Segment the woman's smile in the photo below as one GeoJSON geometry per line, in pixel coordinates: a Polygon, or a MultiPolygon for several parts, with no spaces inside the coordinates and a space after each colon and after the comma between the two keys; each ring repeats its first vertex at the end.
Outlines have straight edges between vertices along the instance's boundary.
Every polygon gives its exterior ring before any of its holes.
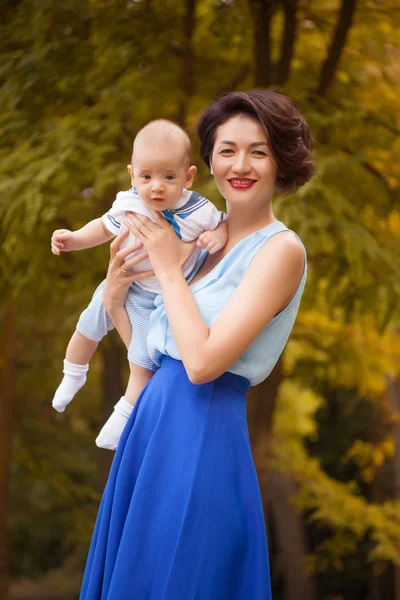
{"type": "Polygon", "coordinates": [[[246,178],[230,178],[228,180],[231,186],[235,189],[248,189],[254,185],[257,181],[257,180],[246,178]]]}

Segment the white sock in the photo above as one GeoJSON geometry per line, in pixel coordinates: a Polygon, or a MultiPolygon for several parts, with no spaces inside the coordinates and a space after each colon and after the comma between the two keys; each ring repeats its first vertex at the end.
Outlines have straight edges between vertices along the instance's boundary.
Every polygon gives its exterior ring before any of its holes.
{"type": "Polygon", "coordinates": [[[114,411],[101,430],[96,440],[96,444],[98,447],[112,450],[116,449],[123,430],[134,407],[126,401],[124,395],[114,407],[114,411]]]}
{"type": "Polygon", "coordinates": [[[59,412],[63,412],[65,408],[71,401],[77,392],[82,388],[86,381],[86,374],[89,368],[89,364],[83,365],[74,364],[70,363],[66,360],[64,360],[64,377],[56,392],[52,401],[52,406],[59,412]]]}

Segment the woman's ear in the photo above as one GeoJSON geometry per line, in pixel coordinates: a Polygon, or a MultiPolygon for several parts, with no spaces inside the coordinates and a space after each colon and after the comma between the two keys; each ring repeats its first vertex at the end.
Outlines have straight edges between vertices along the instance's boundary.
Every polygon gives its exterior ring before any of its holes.
{"type": "Polygon", "coordinates": [[[214,175],[212,165],[211,159],[210,161],[210,173],[213,177],[214,175]]]}
{"type": "Polygon", "coordinates": [[[134,178],[132,166],[133,165],[129,164],[127,165],[127,169],[131,177],[131,182],[133,186],[134,184],[134,178]]]}
{"type": "Polygon", "coordinates": [[[192,185],[197,171],[197,167],[193,165],[191,166],[190,166],[187,172],[186,177],[185,188],[190,188],[192,185]]]}

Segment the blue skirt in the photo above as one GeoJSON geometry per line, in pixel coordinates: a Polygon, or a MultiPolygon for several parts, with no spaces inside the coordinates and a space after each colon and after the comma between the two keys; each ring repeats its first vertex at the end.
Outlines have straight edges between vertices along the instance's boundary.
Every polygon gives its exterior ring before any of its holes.
{"type": "Polygon", "coordinates": [[[167,357],[139,397],[119,443],[101,503],[92,540],[79,600],[271,600],[266,533],[258,482],[250,448],[246,417],[245,395],[249,385],[247,379],[227,372],[211,383],[195,385],[190,382],[182,363],[167,357]]]}

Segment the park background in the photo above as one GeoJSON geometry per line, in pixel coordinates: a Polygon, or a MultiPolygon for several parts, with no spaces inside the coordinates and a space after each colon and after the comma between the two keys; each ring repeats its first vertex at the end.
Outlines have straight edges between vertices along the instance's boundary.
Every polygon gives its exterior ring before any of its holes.
{"type": "Polygon", "coordinates": [[[400,600],[400,350],[399,327],[400,218],[399,207],[400,163],[400,4],[393,0],[17,0],[2,0],[0,31],[0,178],[1,275],[0,290],[1,340],[0,371],[0,600],[76,600],[94,520],[113,453],[97,449],[93,441],[127,382],[126,354],[116,334],[103,341],[89,369],[88,383],[63,415],[55,412],[49,403],[60,379],[65,347],[79,315],[107,270],[108,247],[54,257],[50,252],[50,235],[55,228],[76,228],[107,211],[118,190],[130,187],[126,169],[135,132],[150,119],[164,117],[179,121],[190,134],[199,171],[194,188],[224,208],[209,172],[199,160],[196,124],[202,109],[221,91],[267,88],[288,94],[294,99],[312,126],[318,170],[313,180],[293,195],[275,197],[275,214],[300,235],[308,250],[309,276],[298,319],[286,350],[268,380],[250,392],[248,399],[249,426],[267,520],[274,600],[400,600]]]}

